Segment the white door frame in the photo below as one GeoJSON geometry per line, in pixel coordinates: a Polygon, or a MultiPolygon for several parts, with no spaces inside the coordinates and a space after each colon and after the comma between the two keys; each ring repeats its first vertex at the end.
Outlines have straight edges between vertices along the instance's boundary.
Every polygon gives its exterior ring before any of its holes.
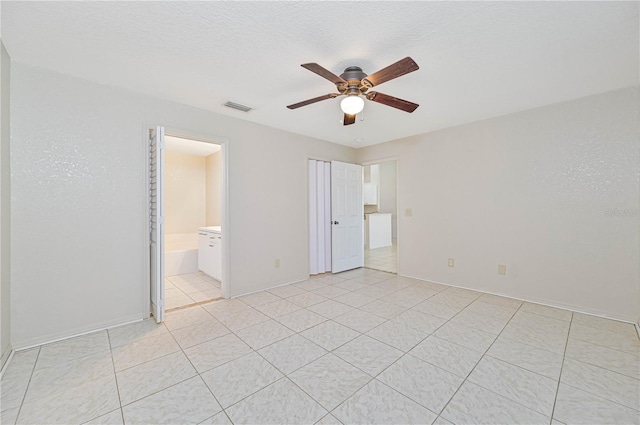
{"type": "Polygon", "coordinates": [[[396,250],[396,274],[401,277],[401,250],[399,240],[400,240],[401,214],[400,207],[401,203],[400,200],[401,198],[399,189],[400,187],[400,174],[399,172],[401,160],[397,157],[384,157],[381,159],[369,160],[359,163],[363,166],[379,164],[386,162],[395,161],[396,163],[396,209],[397,213],[396,224],[396,239],[397,243],[396,250]]]}
{"type": "Polygon", "coordinates": [[[163,322],[165,313],[165,260],[165,199],[164,195],[165,141],[164,128],[158,127],[149,130],[149,159],[150,169],[149,176],[154,168],[150,164],[155,163],[155,177],[150,180],[149,193],[155,195],[155,202],[149,202],[150,234],[150,257],[151,267],[150,292],[151,312],[157,323],[163,322]],[[151,203],[155,204],[155,214],[151,214],[151,203]],[[155,182],[155,189],[151,190],[151,182],[155,182]],[[151,149],[155,147],[155,161],[152,160],[154,153],[151,149]]]}
{"type": "Polygon", "coordinates": [[[143,294],[143,307],[145,314],[144,318],[149,317],[151,306],[150,298],[151,288],[149,245],[149,236],[150,232],[148,206],[149,202],[149,172],[148,149],[149,129],[159,126],[164,127],[166,136],[168,135],[202,142],[216,144],[221,146],[222,164],[223,170],[222,199],[223,203],[221,213],[222,219],[221,226],[223,231],[222,246],[222,258],[221,289],[223,298],[229,298],[230,288],[229,263],[230,230],[229,197],[229,142],[227,138],[218,136],[210,133],[206,133],[158,124],[143,124],[143,137],[144,143],[141,144],[144,149],[142,170],[143,176],[142,180],[144,192],[143,202],[144,222],[143,231],[144,231],[142,248],[143,256],[143,269],[142,273],[144,280],[141,290],[143,294]]]}

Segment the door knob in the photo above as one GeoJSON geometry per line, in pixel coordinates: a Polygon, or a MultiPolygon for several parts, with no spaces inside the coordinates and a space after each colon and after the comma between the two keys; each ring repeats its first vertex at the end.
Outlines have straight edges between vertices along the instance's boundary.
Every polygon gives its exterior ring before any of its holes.
{"type": "Polygon", "coordinates": [[[338,225],[340,223],[338,221],[334,221],[333,223],[334,225],[338,225]]]}

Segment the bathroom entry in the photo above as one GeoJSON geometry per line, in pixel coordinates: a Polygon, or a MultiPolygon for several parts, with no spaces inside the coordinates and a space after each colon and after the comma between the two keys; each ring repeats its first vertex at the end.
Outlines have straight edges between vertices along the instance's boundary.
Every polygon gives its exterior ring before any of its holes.
{"type": "Polygon", "coordinates": [[[397,273],[397,166],[396,161],[388,161],[363,166],[364,227],[364,261],[365,267],[388,272],[397,273]]]}
{"type": "Polygon", "coordinates": [[[223,159],[220,145],[163,134],[162,127],[150,132],[149,171],[150,187],[150,225],[151,307],[152,313],[158,322],[164,321],[164,312],[210,302],[221,297],[222,241],[223,159]]]}

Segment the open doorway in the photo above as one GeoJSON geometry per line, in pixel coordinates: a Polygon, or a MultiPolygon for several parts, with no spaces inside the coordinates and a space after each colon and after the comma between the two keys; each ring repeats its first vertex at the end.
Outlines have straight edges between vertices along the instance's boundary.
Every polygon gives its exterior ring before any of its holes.
{"type": "Polygon", "coordinates": [[[165,139],[165,171],[164,175],[165,203],[165,310],[168,311],[210,301],[221,298],[221,233],[222,191],[222,165],[220,145],[213,144],[167,135],[165,139]]]}
{"type": "Polygon", "coordinates": [[[382,271],[397,273],[397,165],[395,160],[371,164],[363,166],[363,193],[365,218],[364,231],[364,263],[365,267],[382,271]]]}
{"type": "Polygon", "coordinates": [[[164,312],[210,302],[222,298],[223,253],[222,224],[224,189],[225,191],[224,172],[225,162],[221,145],[165,134],[163,127],[150,132],[149,181],[150,231],[150,257],[151,311],[158,322],[164,321],[164,312]]]}

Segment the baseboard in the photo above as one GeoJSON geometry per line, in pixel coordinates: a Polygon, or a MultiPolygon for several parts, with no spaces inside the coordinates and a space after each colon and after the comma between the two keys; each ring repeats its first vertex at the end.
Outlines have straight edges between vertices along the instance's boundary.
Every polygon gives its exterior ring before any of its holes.
{"type": "Polygon", "coordinates": [[[12,348],[10,344],[8,348],[5,352],[4,352],[0,358],[0,379],[1,379],[9,365],[13,357],[15,352],[12,348]]]}
{"type": "Polygon", "coordinates": [[[428,279],[398,274],[400,276],[427,282],[464,289],[481,293],[498,296],[541,305],[570,311],[574,312],[621,322],[625,323],[634,324],[640,335],[640,329],[638,324],[631,320],[616,317],[612,317],[602,313],[583,310],[578,307],[573,306],[559,305],[545,300],[525,299],[499,293],[480,290],[462,286],[428,279]]]}
{"type": "Polygon", "coordinates": [[[639,339],[640,337],[640,323],[636,322],[634,323],[639,339]]]}
{"type": "Polygon", "coordinates": [[[229,297],[230,299],[237,298],[243,296],[249,295],[260,292],[265,291],[271,290],[282,286],[285,286],[306,281],[309,278],[304,278],[306,279],[302,279],[285,283],[279,284],[275,286],[254,291],[241,294],[235,295],[229,297]]]}
{"type": "Polygon", "coordinates": [[[93,333],[139,321],[146,319],[146,317],[141,317],[141,313],[135,315],[129,316],[116,320],[103,323],[90,328],[82,328],[74,330],[69,334],[55,335],[33,338],[26,340],[14,345],[14,351],[21,351],[35,347],[52,343],[76,337],[93,333]]]}

